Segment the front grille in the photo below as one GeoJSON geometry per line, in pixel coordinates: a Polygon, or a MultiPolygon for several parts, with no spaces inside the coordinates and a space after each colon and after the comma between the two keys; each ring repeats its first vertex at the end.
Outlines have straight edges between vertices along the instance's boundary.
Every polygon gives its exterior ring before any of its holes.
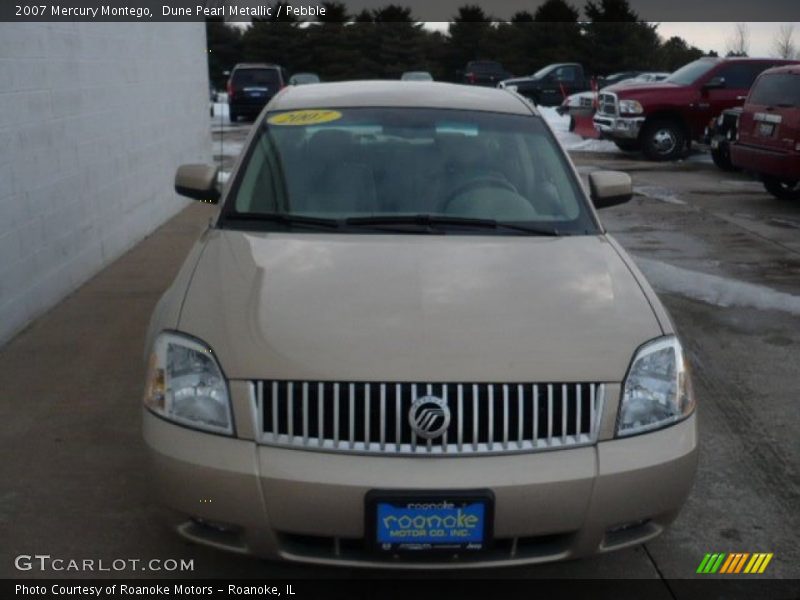
{"type": "Polygon", "coordinates": [[[604,393],[604,385],[595,383],[494,384],[333,382],[254,381],[250,387],[255,410],[259,444],[336,452],[367,453],[402,455],[436,455],[529,452],[590,444],[595,442],[604,393]],[[441,434],[433,439],[423,439],[412,428],[409,417],[413,401],[424,396],[432,396],[444,401],[450,414],[450,423],[441,434]]]}
{"type": "Polygon", "coordinates": [[[616,116],[618,114],[617,105],[617,99],[615,94],[606,92],[606,93],[599,93],[599,100],[598,113],[612,116],[616,116]]]}

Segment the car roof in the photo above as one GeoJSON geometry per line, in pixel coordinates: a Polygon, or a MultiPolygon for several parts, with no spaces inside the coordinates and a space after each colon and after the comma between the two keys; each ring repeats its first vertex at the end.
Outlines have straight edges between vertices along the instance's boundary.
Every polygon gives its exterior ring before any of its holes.
{"type": "Polygon", "coordinates": [[[275,64],[271,63],[239,63],[235,65],[233,70],[242,69],[254,69],[258,68],[265,69],[277,69],[281,68],[280,65],[275,64]]]}
{"type": "Polygon", "coordinates": [[[273,110],[288,110],[318,108],[392,107],[436,108],[485,111],[525,115],[537,114],[535,109],[518,95],[503,89],[438,82],[422,82],[412,87],[400,81],[371,80],[328,83],[321,85],[286,88],[275,96],[269,107],[273,110]]]}
{"type": "Polygon", "coordinates": [[[779,73],[790,74],[800,74],[800,62],[794,62],[794,63],[773,67],[764,71],[761,75],[768,74],[775,74],[779,73]]]}

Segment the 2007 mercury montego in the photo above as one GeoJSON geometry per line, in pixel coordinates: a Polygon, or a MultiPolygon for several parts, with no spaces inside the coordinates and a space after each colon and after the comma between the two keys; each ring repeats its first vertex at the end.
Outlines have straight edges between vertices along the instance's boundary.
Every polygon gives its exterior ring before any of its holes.
{"type": "Polygon", "coordinates": [[[286,88],[269,103],[254,125],[245,149],[221,197],[215,187],[215,167],[184,165],[175,176],[178,193],[222,205],[154,312],[147,342],[149,365],[144,402],[144,435],[152,457],[153,477],[162,501],[179,512],[178,531],[192,540],[242,553],[323,564],[424,568],[497,565],[566,559],[625,547],[657,536],[676,517],[694,481],[697,444],[695,406],[682,347],[665,310],[629,257],[601,226],[594,209],[621,203],[631,197],[631,179],[624,173],[591,172],[586,194],[570,161],[533,105],[510,91],[436,83],[352,82],[286,88]]]}

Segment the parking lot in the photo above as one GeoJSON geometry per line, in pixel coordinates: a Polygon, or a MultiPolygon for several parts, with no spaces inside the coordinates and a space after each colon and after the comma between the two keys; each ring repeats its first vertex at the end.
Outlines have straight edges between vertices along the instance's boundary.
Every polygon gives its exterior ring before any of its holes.
{"type": "MultiPolygon", "coordinates": [[[[692,577],[706,552],[772,552],[775,556],[763,577],[800,578],[800,550],[796,547],[800,500],[800,413],[797,409],[800,338],[800,204],[776,201],[746,175],[722,172],[703,159],[671,163],[651,163],[623,153],[575,152],[572,157],[582,175],[599,168],[626,171],[634,178],[634,201],[600,213],[605,225],[634,257],[671,312],[692,360],[701,431],[700,465],[695,487],[680,517],[665,534],[644,546],[580,561],[502,570],[491,575],[519,577],[654,578],[673,580],[692,577]]],[[[3,455],[16,458],[0,462],[0,534],[0,574],[4,576],[50,576],[54,573],[21,573],[14,568],[14,556],[21,553],[83,558],[193,558],[196,577],[353,577],[354,572],[264,562],[187,544],[166,528],[163,511],[151,502],[140,425],[144,332],[154,304],[170,282],[195,238],[206,226],[214,208],[197,204],[190,206],[0,349],[0,397],[13,399],[0,405],[0,434],[3,455]]],[[[217,157],[227,171],[247,134],[248,124],[220,126],[216,120],[212,128],[217,157]]],[[[680,586],[668,585],[673,594],[680,598],[680,586]]],[[[148,573],[159,577],[186,573],[148,573]]]]}

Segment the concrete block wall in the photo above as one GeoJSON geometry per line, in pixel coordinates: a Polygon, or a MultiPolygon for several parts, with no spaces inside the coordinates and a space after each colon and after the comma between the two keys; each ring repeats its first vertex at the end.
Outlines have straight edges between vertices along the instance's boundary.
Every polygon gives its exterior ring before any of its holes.
{"type": "Polygon", "coordinates": [[[204,23],[0,23],[0,345],[187,205],[172,191],[175,168],[182,163],[212,161],[205,31],[204,23]]]}

